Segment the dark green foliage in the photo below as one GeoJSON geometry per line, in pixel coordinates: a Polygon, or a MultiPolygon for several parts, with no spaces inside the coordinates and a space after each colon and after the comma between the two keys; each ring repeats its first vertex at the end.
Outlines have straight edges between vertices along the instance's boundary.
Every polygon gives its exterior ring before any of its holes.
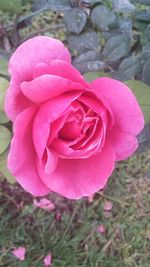
{"type": "Polygon", "coordinates": [[[69,11],[64,12],[64,21],[68,32],[79,34],[84,28],[86,24],[87,20],[87,17],[85,13],[82,9],[78,8],[74,8],[69,11]]]}
{"type": "Polygon", "coordinates": [[[95,50],[101,47],[99,42],[97,33],[92,30],[90,30],[88,31],[83,33],[79,35],[69,35],[67,39],[68,43],[70,48],[76,51],[80,54],[81,54],[90,50],[95,50]]]}
{"type": "Polygon", "coordinates": [[[128,54],[130,47],[130,41],[122,35],[117,35],[113,37],[111,37],[106,43],[103,52],[104,57],[107,62],[113,62],[117,61],[128,54]]]}
{"type": "Polygon", "coordinates": [[[91,15],[91,20],[94,26],[95,24],[99,29],[103,30],[107,29],[107,27],[114,23],[116,19],[116,17],[114,13],[110,11],[107,7],[101,5],[96,7],[92,10],[91,15]]]}

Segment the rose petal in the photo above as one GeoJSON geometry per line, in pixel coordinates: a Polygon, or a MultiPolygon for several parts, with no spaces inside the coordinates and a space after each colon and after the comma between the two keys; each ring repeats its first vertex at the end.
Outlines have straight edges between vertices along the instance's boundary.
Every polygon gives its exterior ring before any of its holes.
{"type": "Polygon", "coordinates": [[[140,133],[143,128],[144,124],[144,122],[143,115],[136,99],[132,92],[126,85],[119,81],[108,78],[99,78],[92,82],[91,84],[92,88],[93,86],[94,92],[98,97],[100,99],[103,97],[107,100],[110,105],[112,110],[115,117],[115,125],[119,127],[121,131],[130,134],[134,136],[140,133]]]}
{"type": "Polygon", "coordinates": [[[50,173],[54,171],[57,165],[58,159],[58,157],[56,153],[51,150],[47,148],[46,149],[46,155],[47,159],[45,163],[45,173],[49,174],[50,173]]]}
{"type": "Polygon", "coordinates": [[[77,69],[72,66],[72,65],[67,62],[60,60],[57,59],[53,61],[49,64],[50,65],[46,64],[40,63],[35,66],[33,77],[34,78],[38,77],[44,74],[50,74],[59,76],[68,80],[70,80],[74,82],[79,83],[87,87],[89,87],[87,83],[84,79],[84,78],[77,69]]]}
{"type": "Polygon", "coordinates": [[[33,104],[31,100],[26,98],[21,92],[22,91],[18,91],[19,85],[18,80],[14,79],[11,79],[8,90],[7,90],[5,98],[5,111],[10,120],[14,121],[16,117],[17,114],[19,114],[25,109],[33,105],[33,104]]]}
{"type": "Polygon", "coordinates": [[[87,158],[94,154],[98,151],[101,151],[105,140],[105,126],[103,127],[101,127],[101,125],[98,120],[97,121],[94,126],[90,133],[86,136],[84,133],[73,141],[66,141],[58,137],[57,139],[57,137],[52,141],[51,146],[58,154],[61,158],[71,158],[69,159],[78,158],[87,158]]]}
{"type": "Polygon", "coordinates": [[[71,62],[71,57],[69,52],[59,40],[54,39],[50,37],[43,36],[39,36],[28,40],[18,47],[11,57],[9,64],[9,71],[11,75],[11,82],[8,90],[6,95],[5,106],[5,110],[8,117],[13,121],[14,121],[17,114],[24,110],[24,104],[28,107],[30,106],[30,102],[24,99],[23,103],[19,99],[22,98],[20,90],[20,83],[23,81],[28,81],[32,80],[33,72],[35,65],[41,62],[43,63],[50,64],[50,62],[56,59],[60,59],[64,61],[71,62]]]}
{"type": "Polygon", "coordinates": [[[35,207],[40,208],[45,210],[50,211],[55,209],[55,204],[50,201],[50,200],[46,198],[43,198],[39,200],[39,201],[35,199],[34,198],[33,203],[35,207]]]}
{"type": "Polygon", "coordinates": [[[56,221],[59,221],[57,222],[61,221],[61,217],[62,217],[61,213],[57,212],[56,215],[56,221]]]}
{"type": "Polygon", "coordinates": [[[107,109],[105,108],[100,100],[95,98],[95,100],[92,95],[89,95],[85,93],[86,94],[82,94],[79,98],[79,102],[80,101],[86,105],[98,114],[103,118],[103,115],[104,117],[107,111],[107,109]]]}
{"type": "Polygon", "coordinates": [[[68,111],[65,112],[63,116],[60,117],[53,122],[51,124],[51,129],[48,140],[48,144],[50,145],[54,138],[56,138],[57,135],[58,137],[58,132],[59,132],[62,127],[63,129],[63,127],[68,116],[69,110],[68,108],[68,111]]]}
{"type": "Polygon", "coordinates": [[[51,254],[47,254],[49,255],[45,256],[44,261],[44,266],[47,267],[51,266],[52,262],[52,258],[51,254]]]}
{"type": "Polygon", "coordinates": [[[138,135],[144,126],[144,120],[143,115],[135,97],[132,92],[127,86],[120,82],[112,79],[106,78],[101,78],[92,82],[91,86],[93,86],[95,94],[100,98],[104,98],[110,105],[115,118],[115,125],[108,133],[111,142],[113,146],[114,150],[116,154],[116,160],[122,160],[127,158],[137,149],[138,145],[137,140],[135,136],[138,135]]]}
{"type": "Polygon", "coordinates": [[[9,66],[9,71],[11,75],[13,75],[19,79],[20,81],[33,79],[32,78],[33,70],[35,66],[39,63],[45,63],[49,65],[51,61],[55,60],[56,59],[60,59],[67,62],[71,63],[71,57],[70,53],[66,47],[64,46],[62,42],[56,39],[50,37],[44,36],[38,36],[33,38],[29,39],[18,47],[11,57],[10,59],[9,66]]]}
{"type": "Polygon", "coordinates": [[[12,253],[14,256],[22,261],[26,260],[25,259],[25,255],[26,251],[25,247],[19,247],[14,249],[13,248],[12,253]]]}
{"type": "Polygon", "coordinates": [[[33,129],[33,140],[34,144],[39,160],[41,160],[48,141],[49,133],[51,128],[50,127],[50,123],[56,120],[60,117],[61,117],[63,113],[74,100],[80,96],[81,92],[76,92],[68,93],[64,95],[62,95],[50,100],[43,104],[37,113],[34,120],[33,129]]]}
{"type": "Polygon", "coordinates": [[[118,127],[114,127],[110,132],[108,135],[109,136],[114,149],[116,155],[116,159],[119,161],[120,160],[124,160],[126,159],[135,152],[138,147],[138,143],[137,138],[133,136],[123,132],[118,129],[118,127]]]}
{"type": "Polygon", "coordinates": [[[89,196],[104,187],[106,183],[114,168],[115,155],[111,145],[107,142],[101,153],[94,155],[87,159],[79,159],[74,160],[60,159],[57,166],[55,171],[51,175],[46,175],[43,170],[39,168],[39,172],[42,180],[52,191],[59,193],[59,194],[71,199],[78,199],[84,196],[89,196]]]}
{"type": "Polygon", "coordinates": [[[75,83],[69,80],[53,75],[52,75],[47,74],[43,75],[34,79],[33,81],[29,82],[25,82],[21,83],[21,90],[26,97],[32,101],[36,103],[41,103],[60,95],[66,92],[74,90],[84,90],[84,86],[80,85],[82,84],[75,83]]]}
{"type": "Polygon", "coordinates": [[[103,234],[106,232],[106,229],[104,225],[102,224],[100,224],[97,228],[97,232],[103,234]]]}
{"type": "Polygon", "coordinates": [[[112,209],[113,205],[114,204],[110,201],[105,201],[103,208],[104,208],[104,211],[110,211],[112,209]]]}
{"type": "Polygon", "coordinates": [[[91,203],[93,202],[95,195],[96,194],[93,194],[88,197],[88,202],[91,203]]]}
{"type": "Polygon", "coordinates": [[[88,148],[80,150],[81,149],[75,150],[73,148],[69,147],[69,142],[66,142],[62,140],[59,138],[55,138],[52,143],[51,145],[52,147],[58,154],[61,158],[77,159],[81,158],[84,159],[88,158],[94,153],[98,151],[99,147],[100,146],[96,145],[93,147],[88,148]]]}
{"type": "Polygon", "coordinates": [[[41,196],[47,194],[50,190],[44,185],[39,176],[37,172],[36,165],[36,155],[34,149],[34,147],[32,141],[32,125],[34,116],[37,109],[34,107],[27,109],[19,115],[17,117],[14,127],[14,135],[11,144],[10,151],[8,157],[8,168],[12,174],[16,177],[17,180],[25,190],[36,196],[41,196]]]}

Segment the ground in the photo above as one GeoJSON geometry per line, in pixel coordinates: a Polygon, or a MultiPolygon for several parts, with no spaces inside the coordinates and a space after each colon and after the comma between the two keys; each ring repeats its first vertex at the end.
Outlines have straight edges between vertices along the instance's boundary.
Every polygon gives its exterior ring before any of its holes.
{"type": "Polygon", "coordinates": [[[0,202],[0,211],[1,215],[0,224],[1,234],[0,245],[1,249],[0,258],[0,266],[7,267],[24,267],[28,266],[37,267],[43,266],[43,260],[44,256],[51,252],[52,256],[53,267],[120,267],[130,267],[134,266],[145,267],[149,267],[150,257],[149,251],[150,231],[149,219],[150,191],[150,179],[144,175],[150,158],[149,152],[138,153],[127,161],[118,164],[112,177],[111,177],[105,190],[96,194],[92,202],[87,198],[77,201],[70,201],[64,198],[59,197],[55,194],[51,194],[47,197],[56,204],[55,209],[49,212],[34,207],[33,203],[33,199],[29,194],[24,192],[18,185],[9,186],[5,181],[1,181],[0,202]],[[27,249],[26,260],[21,262],[11,254],[12,247],[25,246],[27,249]],[[104,202],[111,201],[113,205],[111,211],[104,211],[104,202]],[[97,229],[100,224],[105,225],[106,233],[99,233],[97,229]]]}

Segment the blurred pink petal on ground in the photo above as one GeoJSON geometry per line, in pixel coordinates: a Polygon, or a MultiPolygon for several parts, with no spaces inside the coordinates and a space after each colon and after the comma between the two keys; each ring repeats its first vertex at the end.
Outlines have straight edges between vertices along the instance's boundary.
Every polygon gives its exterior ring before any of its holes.
{"type": "Polygon", "coordinates": [[[50,200],[46,198],[43,198],[38,201],[37,199],[35,199],[33,201],[33,203],[35,207],[40,208],[45,210],[50,211],[55,209],[55,204],[50,201],[50,200]]]}
{"type": "Polygon", "coordinates": [[[103,208],[104,208],[104,211],[110,211],[112,209],[113,205],[114,204],[110,201],[105,201],[103,208]]]}
{"type": "Polygon", "coordinates": [[[100,224],[97,228],[97,232],[103,234],[106,232],[106,229],[104,225],[102,224],[100,224]]]}
{"type": "Polygon", "coordinates": [[[51,266],[52,262],[52,258],[51,254],[47,254],[49,255],[45,256],[44,261],[44,266],[47,267],[51,266]]]}
{"type": "Polygon", "coordinates": [[[56,221],[61,221],[61,214],[62,213],[58,212],[56,214],[56,221]]]}
{"type": "Polygon", "coordinates": [[[12,250],[12,253],[14,256],[22,261],[26,260],[25,259],[25,255],[26,251],[25,247],[17,247],[19,248],[14,248],[16,249],[12,250]]]}
{"type": "Polygon", "coordinates": [[[88,197],[88,202],[91,203],[93,202],[95,195],[96,194],[93,194],[88,197]]]}

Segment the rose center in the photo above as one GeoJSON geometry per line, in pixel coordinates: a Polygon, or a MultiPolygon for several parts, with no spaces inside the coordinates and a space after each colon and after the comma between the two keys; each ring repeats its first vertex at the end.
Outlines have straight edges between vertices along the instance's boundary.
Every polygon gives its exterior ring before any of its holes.
{"type": "Polygon", "coordinates": [[[66,122],[63,127],[59,132],[59,134],[60,138],[70,141],[75,139],[81,135],[81,125],[79,121],[78,120],[74,120],[72,121],[66,122]]]}

